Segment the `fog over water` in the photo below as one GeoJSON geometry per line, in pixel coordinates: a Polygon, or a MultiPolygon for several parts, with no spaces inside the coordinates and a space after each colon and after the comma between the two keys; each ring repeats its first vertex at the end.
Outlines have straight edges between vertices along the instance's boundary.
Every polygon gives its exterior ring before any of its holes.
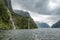
{"type": "Polygon", "coordinates": [[[13,9],[17,10],[21,10],[28,11],[33,19],[34,19],[35,22],[44,22],[49,24],[50,26],[55,23],[59,20],[60,20],[59,16],[60,18],[59,14],[60,16],[60,0],[10,0],[12,1],[12,5],[13,9]]]}

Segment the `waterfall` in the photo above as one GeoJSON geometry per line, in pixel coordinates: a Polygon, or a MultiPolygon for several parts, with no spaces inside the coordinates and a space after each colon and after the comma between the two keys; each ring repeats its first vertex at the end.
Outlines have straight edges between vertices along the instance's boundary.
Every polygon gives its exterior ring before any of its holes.
{"type": "Polygon", "coordinates": [[[9,13],[11,23],[12,23],[14,31],[16,29],[12,16],[9,10],[8,11],[8,15],[9,13]]]}
{"type": "Polygon", "coordinates": [[[5,0],[5,3],[7,7],[9,7],[7,8],[8,14],[10,16],[10,20],[13,26],[14,31],[17,28],[15,27],[14,22],[10,11],[12,11],[11,0],[5,0]],[[8,8],[10,8],[8,9],[8,8]],[[10,10],[9,10],[10,9],[10,10]]]}

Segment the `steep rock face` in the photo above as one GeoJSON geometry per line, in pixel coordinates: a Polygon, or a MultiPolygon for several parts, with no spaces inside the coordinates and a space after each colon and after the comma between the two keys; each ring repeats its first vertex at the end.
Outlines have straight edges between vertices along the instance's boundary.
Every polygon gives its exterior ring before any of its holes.
{"type": "MultiPolygon", "coordinates": [[[[25,13],[27,12],[22,11],[23,13],[20,12],[20,14],[24,14],[25,16],[17,14],[16,13],[12,14],[15,24],[16,28],[19,29],[33,29],[37,28],[37,26],[33,20],[30,16],[31,15],[28,16],[27,14],[27,17],[25,13]]],[[[28,11],[27,13],[29,14],[28,11]]]]}
{"type": "Polygon", "coordinates": [[[0,1],[0,29],[12,29],[12,25],[10,21],[10,18],[8,14],[9,13],[8,10],[9,10],[5,5],[5,3],[1,0],[0,1]]]}
{"type": "Polygon", "coordinates": [[[52,25],[52,28],[60,28],[60,21],[58,21],[58,22],[52,25]]]}
{"type": "Polygon", "coordinates": [[[41,23],[37,22],[38,29],[39,28],[50,28],[50,26],[46,23],[41,23]]]}
{"type": "MultiPolygon", "coordinates": [[[[16,13],[15,13],[12,11],[11,2],[10,0],[9,1],[5,0],[0,0],[0,29],[13,29],[12,23],[11,23],[9,14],[8,10],[9,10],[12,16],[14,23],[16,27],[16,29],[32,29],[37,28],[37,27],[32,18],[30,17],[27,17],[23,16],[19,15],[16,13]]],[[[22,12],[24,13],[28,13],[29,12],[22,12]]],[[[24,14],[24,15],[25,15],[26,14],[24,14]]],[[[30,16],[29,14],[27,16],[29,15],[30,16]]]]}
{"type": "Polygon", "coordinates": [[[6,6],[12,11],[11,0],[4,0],[6,6]]]}
{"type": "Polygon", "coordinates": [[[22,29],[32,29],[37,28],[37,26],[31,17],[28,12],[25,12],[21,10],[15,10],[13,11],[17,14],[13,14],[13,18],[15,22],[16,28],[19,29],[19,28],[22,29]]]}

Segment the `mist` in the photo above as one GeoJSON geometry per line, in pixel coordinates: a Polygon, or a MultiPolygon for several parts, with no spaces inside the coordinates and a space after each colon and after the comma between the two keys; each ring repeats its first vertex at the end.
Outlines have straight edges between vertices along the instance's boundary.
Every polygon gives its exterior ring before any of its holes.
{"type": "Polygon", "coordinates": [[[21,10],[28,11],[35,22],[44,22],[49,24],[50,26],[55,23],[59,20],[60,20],[59,16],[60,18],[59,14],[60,16],[60,3],[59,5],[60,1],[60,0],[11,0],[12,2],[12,6],[14,10],[21,10]]]}

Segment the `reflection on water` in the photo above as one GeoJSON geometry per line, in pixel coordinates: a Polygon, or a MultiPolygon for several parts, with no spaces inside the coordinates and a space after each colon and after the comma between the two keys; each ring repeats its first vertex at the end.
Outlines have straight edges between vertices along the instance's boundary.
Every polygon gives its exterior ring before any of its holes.
{"type": "Polygon", "coordinates": [[[27,29],[25,30],[26,29],[22,30],[4,30],[6,31],[1,30],[0,33],[0,40],[60,40],[60,29],[52,29],[48,28],[50,29],[35,29],[31,30],[33,29],[29,30],[31,29],[27,29]]]}

